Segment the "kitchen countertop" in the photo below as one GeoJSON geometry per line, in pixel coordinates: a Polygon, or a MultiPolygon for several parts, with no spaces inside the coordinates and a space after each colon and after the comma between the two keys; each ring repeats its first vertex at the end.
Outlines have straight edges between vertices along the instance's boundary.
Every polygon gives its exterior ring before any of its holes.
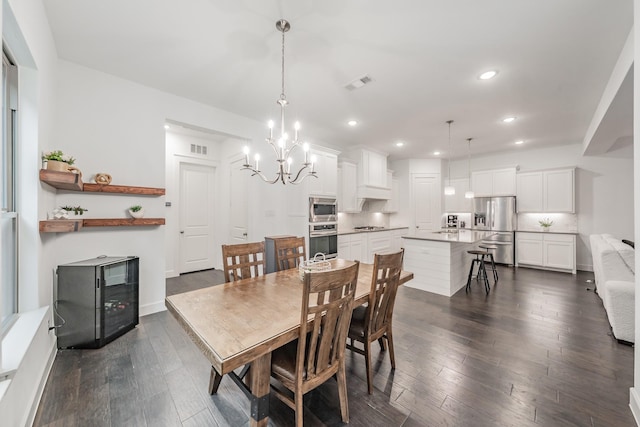
{"type": "Polygon", "coordinates": [[[406,227],[395,227],[383,228],[371,230],[360,230],[348,229],[340,230],[338,231],[338,235],[358,234],[365,233],[373,233],[378,232],[395,230],[404,229],[408,229],[408,227],[404,226],[406,227]]]}
{"type": "Polygon", "coordinates": [[[424,233],[401,236],[406,239],[424,240],[444,242],[473,243],[477,242],[496,233],[492,231],[481,231],[461,229],[454,232],[438,233],[436,232],[424,233]]]}
{"type": "Polygon", "coordinates": [[[537,229],[518,229],[520,230],[516,230],[516,232],[536,233],[547,234],[561,234],[576,235],[580,234],[576,231],[557,231],[553,230],[545,231],[537,229]]]}

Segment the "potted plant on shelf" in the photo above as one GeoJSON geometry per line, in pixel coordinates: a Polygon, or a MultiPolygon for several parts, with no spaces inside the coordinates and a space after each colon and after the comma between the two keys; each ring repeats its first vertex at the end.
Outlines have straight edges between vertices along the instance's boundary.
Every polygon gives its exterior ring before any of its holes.
{"type": "Polygon", "coordinates": [[[70,206],[63,206],[59,209],[61,209],[68,212],[72,212],[76,215],[83,215],[88,209],[83,208],[79,206],[74,207],[70,206]]]}
{"type": "Polygon", "coordinates": [[[78,168],[70,166],[74,164],[75,160],[72,156],[66,155],[60,150],[54,150],[56,151],[44,152],[42,156],[43,164],[43,168],[50,170],[66,172],[73,172],[81,174],[78,168]]]}
{"type": "Polygon", "coordinates": [[[134,218],[142,218],[144,215],[144,210],[141,205],[134,205],[129,208],[129,214],[134,218]]]}
{"type": "Polygon", "coordinates": [[[553,224],[553,221],[551,220],[547,217],[548,218],[544,218],[538,221],[543,230],[544,231],[548,231],[550,226],[553,224]]]}

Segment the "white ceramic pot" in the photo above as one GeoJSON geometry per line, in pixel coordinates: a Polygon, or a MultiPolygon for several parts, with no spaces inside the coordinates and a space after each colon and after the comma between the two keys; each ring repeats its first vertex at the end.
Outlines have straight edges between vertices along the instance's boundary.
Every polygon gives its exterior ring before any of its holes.
{"type": "Polygon", "coordinates": [[[134,218],[143,218],[144,216],[144,209],[138,210],[140,211],[135,212],[129,209],[129,214],[134,218]]]}

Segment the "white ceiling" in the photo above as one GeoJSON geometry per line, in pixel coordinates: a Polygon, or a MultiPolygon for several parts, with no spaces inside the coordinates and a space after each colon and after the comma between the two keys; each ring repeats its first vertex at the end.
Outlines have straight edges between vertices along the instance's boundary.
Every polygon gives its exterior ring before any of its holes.
{"type": "Polygon", "coordinates": [[[302,121],[304,139],[342,147],[361,143],[388,152],[392,158],[431,157],[435,149],[447,156],[447,120],[452,118],[452,157],[466,157],[466,138],[473,137],[472,153],[489,152],[582,142],[597,105],[633,23],[633,0],[409,0],[392,2],[387,0],[112,0],[105,2],[81,0],[46,0],[45,4],[60,58],[265,122],[278,116],[276,101],[280,94],[280,35],[274,24],[280,17],[290,21],[292,28],[286,35],[286,94],[290,104],[286,117],[302,121]],[[349,91],[343,86],[366,73],[375,81],[359,90],[349,91]],[[488,69],[499,69],[498,77],[483,82],[476,77],[488,69]],[[519,118],[508,125],[500,120],[511,114],[519,118]],[[345,123],[350,119],[358,120],[360,125],[352,129],[345,123]],[[406,143],[401,150],[393,144],[400,139],[406,143]],[[518,138],[526,141],[521,147],[512,145],[518,138]]]}

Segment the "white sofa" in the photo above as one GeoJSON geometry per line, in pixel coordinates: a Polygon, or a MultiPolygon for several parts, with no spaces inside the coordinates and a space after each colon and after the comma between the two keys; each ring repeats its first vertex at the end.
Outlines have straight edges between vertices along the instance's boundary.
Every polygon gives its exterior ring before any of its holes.
{"type": "Polygon", "coordinates": [[[631,246],[608,234],[595,234],[590,236],[590,241],[597,292],[602,300],[614,335],[617,340],[631,343],[635,343],[635,318],[634,314],[635,284],[635,273],[634,250],[631,246]]]}

